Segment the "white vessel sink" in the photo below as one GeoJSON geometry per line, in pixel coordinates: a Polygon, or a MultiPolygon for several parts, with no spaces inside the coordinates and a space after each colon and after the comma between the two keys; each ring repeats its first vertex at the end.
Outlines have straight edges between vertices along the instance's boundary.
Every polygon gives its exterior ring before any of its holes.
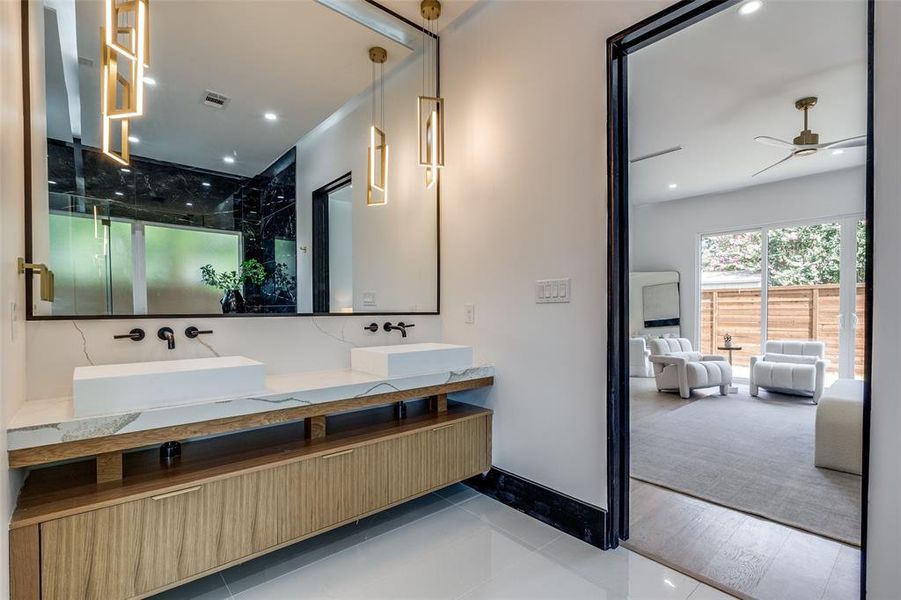
{"type": "Polygon", "coordinates": [[[73,372],[73,400],[75,417],[82,417],[125,412],[242,396],[265,391],[265,364],[242,356],[223,357],[78,367],[73,372]]]}
{"type": "Polygon", "coordinates": [[[352,369],[384,377],[397,377],[444,371],[460,371],[472,367],[473,358],[472,347],[439,343],[416,343],[418,344],[383,346],[351,349],[352,369]]]}

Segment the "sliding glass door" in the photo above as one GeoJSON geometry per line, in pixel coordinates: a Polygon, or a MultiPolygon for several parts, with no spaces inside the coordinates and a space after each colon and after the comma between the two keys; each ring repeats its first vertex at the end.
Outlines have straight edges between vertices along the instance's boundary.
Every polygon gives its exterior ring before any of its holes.
{"type": "Polygon", "coordinates": [[[816,340],[825,343],[827,363],[826,380],[838,378],[840,365],[839,359],[842,331],[840,316],[843,312],[841,304],[841,246],[842,234],[840,222],[830,222],[765,229],[767,245],[766,334],[768,339],[789,340],[816,340]]]}
{"type": "Polygon", "coordinates": [[[701,295],[700,336],[703,352],[722,353],[723,337],[729,333],[737,350],[732,351],[736,378],[747,379],[750,356],[761,353],[763,339],[815,340],[824,342],[828,361],[827,379],[863,377],[864,257],[863,221],[856,216],[831,221],[767,227],[749,231],[707,235],[701,237],[701,295]]]}

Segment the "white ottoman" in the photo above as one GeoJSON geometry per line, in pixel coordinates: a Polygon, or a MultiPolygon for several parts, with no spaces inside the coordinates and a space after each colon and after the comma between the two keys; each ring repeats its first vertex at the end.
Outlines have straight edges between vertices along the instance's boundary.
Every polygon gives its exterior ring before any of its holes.
{"type": "Polygon", "coordinates": [[[863,381],[840,379],[824,391],[817,407],[815,431],[815,466],[860,475],[862,472],[863,385],[863,381]]]}

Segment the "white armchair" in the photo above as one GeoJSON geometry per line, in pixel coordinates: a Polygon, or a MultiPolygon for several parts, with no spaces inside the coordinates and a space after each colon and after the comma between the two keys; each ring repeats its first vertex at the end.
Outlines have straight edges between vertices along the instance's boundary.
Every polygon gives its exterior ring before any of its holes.
{"type": "Polygon", "coordinates": [[[750,363],[750,392],[752,396],[758,396],[760,387],[777,392],[812,397],[814,405],[818,403],[823,391],[826,366],[828,362],[825,358],[825,343],[815,341],[783,340],[767,340],[764,347],[764,355],[752,357],[750,363]]]}
{"type": "Polygon", "coordinates": [[[732,382],[732,369],[725,357],[718,355],[706,355],[693,351],[690,340],[684,338],[659,338],[650,340],[651,359],[658,391],[678,391],[682,398],[689,398],[691,390],[719,386],[721,395],[727,395],[732,382]]]}
{"type": "Polygon", "coordinates": [[[629,355],[630,359],[629,374],[632,377],[640,377],[645,378],[654,377],[649,360],[650,350],[648,350],[645,338],[641,337],[632,337],[629,341],[629,355]]]}

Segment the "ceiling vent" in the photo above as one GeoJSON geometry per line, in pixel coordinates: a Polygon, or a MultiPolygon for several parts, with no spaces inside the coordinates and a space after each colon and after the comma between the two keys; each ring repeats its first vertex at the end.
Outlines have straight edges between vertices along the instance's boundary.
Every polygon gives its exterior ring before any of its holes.
{"type": "Polygon", "coordinates": [[[209,106],[220,109],[224,109],[230,101],[230,98],[222,94],[208,90],[206,90],[204,95],[203,104],[209,106]]]}

